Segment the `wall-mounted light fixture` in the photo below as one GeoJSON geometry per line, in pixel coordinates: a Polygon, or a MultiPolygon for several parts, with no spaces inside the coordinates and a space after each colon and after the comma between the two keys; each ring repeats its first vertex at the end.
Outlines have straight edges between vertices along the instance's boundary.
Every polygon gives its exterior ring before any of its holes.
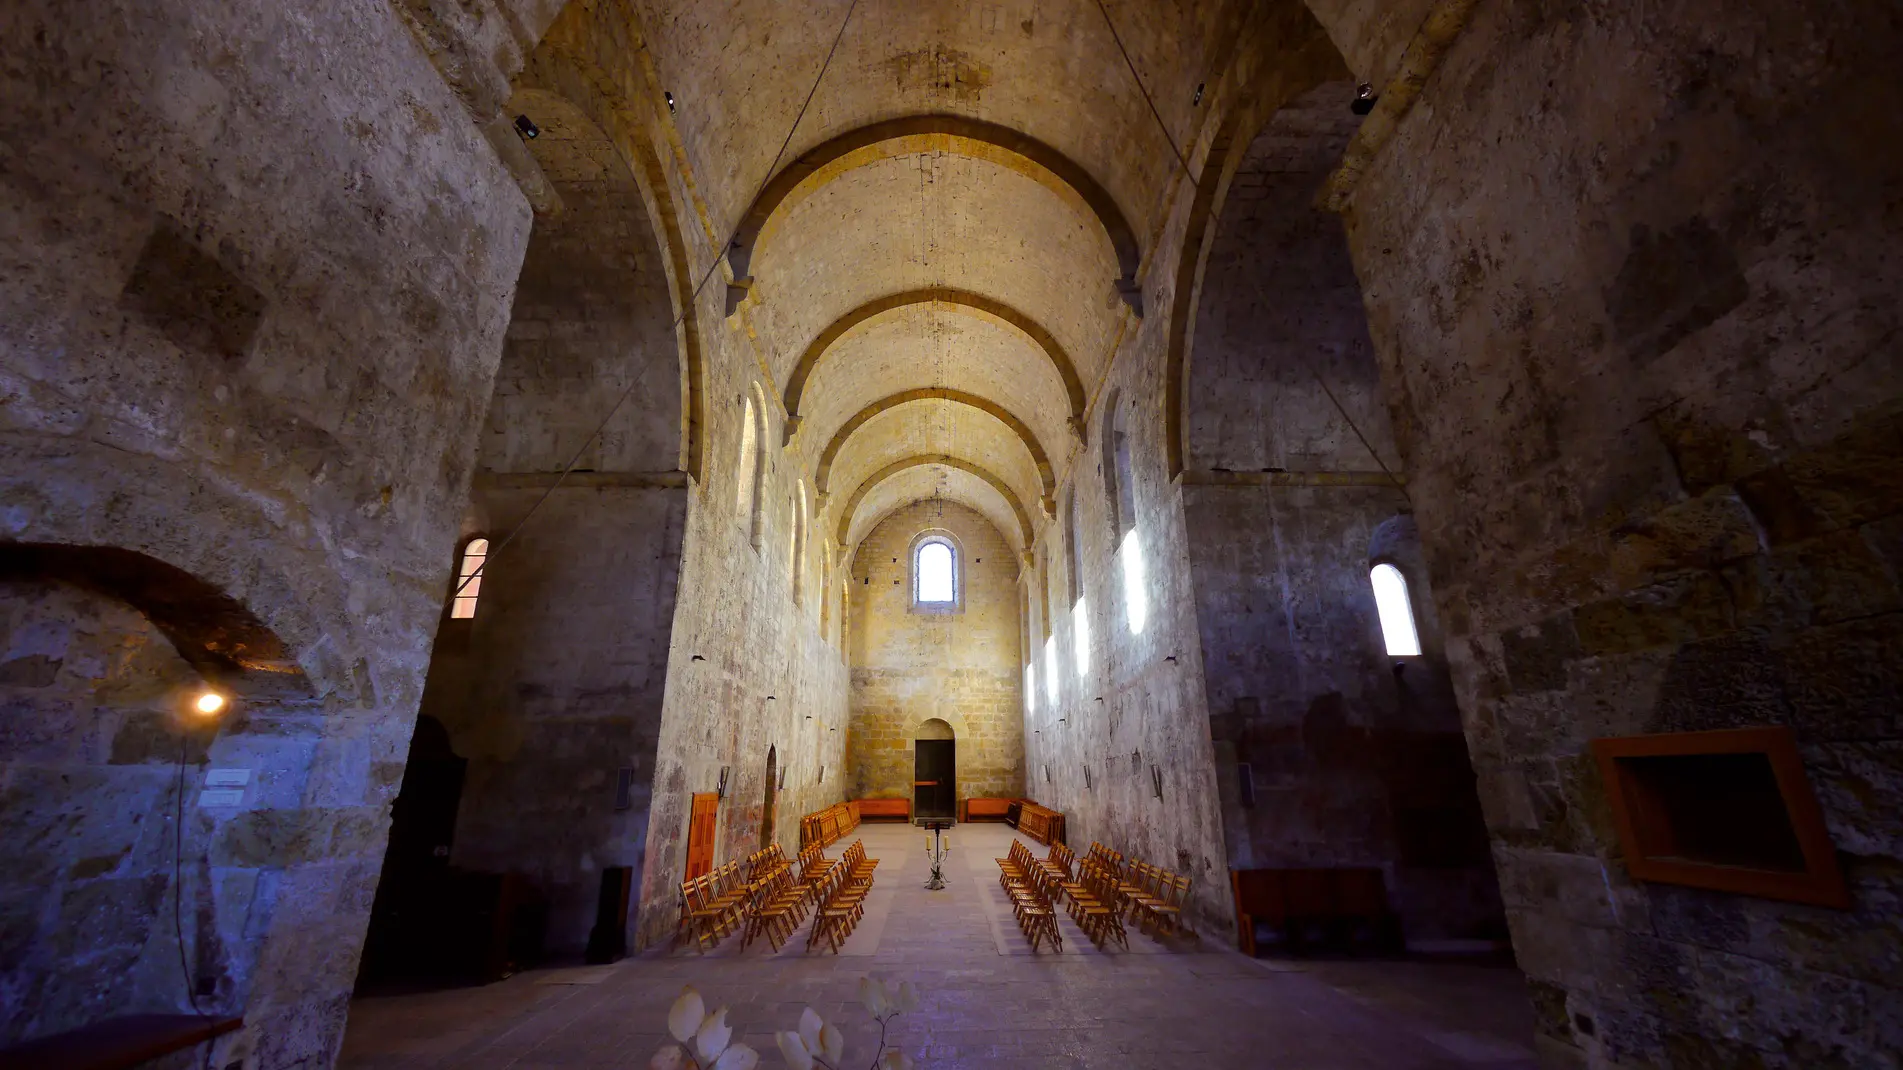
{"type": "Polygon", "coordinates": [[[539,127],[524,114],[519,114],[514,121],[514,127],[522,138],[526,140],[533,140],[539,137],[539,127]]]}
{"type": "Polygon", "coordinates": [[[676,102],[673,94],[669,91],[664,91],[664,99],[670,114],[676,113],[676,102]]]}
{"type": "Polygon", "coordinates": [[[1351,103],[1351,113],[1360,116],[1364,116],[1370,113],[1378,99],[1371,84],[1367,83],[1362,83],[1357,86],[1356,97],[1351,103]]]}
{"type": "Polygon", "coordinates": [[[1159,800],[1163,798],[1162,787],[1162,774],[1159,766],[1152,765],[1151,769],[1154,797],[1159,800]]]}
{"type": "Polygon", "coordinates": [[[724,799],[728,783],[729,775],[729,767],[723,766],[720,771],[717,789],[717,797],[724,799]]]}
{"type": "Polygon", "coordinates": [[[205,689],[194,698],[191,704],[192,711],[202,717],[212,717],[224,710],[228,701],[224,695],[214,690],[205,689]]]}
{"type": "Polygon", "coordinates": [[[788,770],[786,766],[782,766],[779,771],[777,790],[784,790],[788,770]]]}

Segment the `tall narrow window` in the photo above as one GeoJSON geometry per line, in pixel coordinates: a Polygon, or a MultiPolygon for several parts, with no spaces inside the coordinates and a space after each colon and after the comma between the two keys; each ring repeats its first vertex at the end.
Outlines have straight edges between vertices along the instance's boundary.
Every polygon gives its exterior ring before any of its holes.
{"type": "Polygon", "coordinates": [[[805,483],[803,479],[798,482],[794,507],[794,521],[791,542],[791,572],[793,580],[793,596],[796,603],[803,602],[804,584],[807,554],[808,520],[807,493],[805,483]]]}
{"type": "Polygon", "coordinates": [[[1088,675],[1089,670],[1090,636],[1087,600],[1080,596],[1073,607],[1073,638],[1075,646],[1075,660],[1077,672],[1080,677],[1088,675]]]}
{"type": "Polygon", "coordinates": [[[466,543],[463,552],[450,614],[453,619],[468,619],[474,617],[490,542],[485,538],[474,538],[466,543]]]}
{"type": "Polygon", "coordinates": [[[1065,522],[1067,545],[1066,559],[1068,586],[1068,600],[1074,604],[1082,596],[1080,575],[1081,563],[1081,541],[1076,522],[1076,493],[1074,487],[1066,501],[1065,522]]]}
{"type": "Polygon", "coordinates": [[[744,399],[743,422],[738,463],[736,470],[737,488],[737,515],[742,518],[743,524],[749,522],[756,482],[756,454],[759,448],[756,433],[757,412],[752,397],[748,396],[744,399]]]}
{"type": "Polygon", "coordinates": [[[954,547],[944,538],[929,538],[919,542],[914,552],[914,601],[920,607],[943,608],[955,605],[957,600],[957,561],[954,547]]]}
{"type": "Polygon", "coordinates": [[[1034,664],[1027,663],[1024,672],[1025,711],[1027,715],[1035,712],[1036,706],[1036,673],[1034,664]]]}
{"type": "Polygon", "coordinates": [[[1130,444],[1125,409],[1118,394],[1112,393],[1103,422],[1103,467],[1106,486],[1107,511],[1114,532],[1121,538],[1136,527],[1136,516],[1130,444]]]}
{"type": "Polygon", "coordinates": [[[1370,574],[1387,653],[1392,656],[1418,656],[1421,651],[1405,577],[1394,565],[1383,563],[1373,567],[1370,574]]]}

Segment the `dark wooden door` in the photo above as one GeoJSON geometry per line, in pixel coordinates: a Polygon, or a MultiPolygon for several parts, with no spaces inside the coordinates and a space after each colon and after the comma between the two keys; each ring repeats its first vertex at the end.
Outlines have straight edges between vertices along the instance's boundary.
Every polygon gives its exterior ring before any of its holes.
{"type": "Polygon", "coordinates": [[[955,813],[955,740],[929,740],[921,739],[916,741],[914,815],[919,818],[952,818],[955,813]]]}
{"type": "Polygon", "coordinates": [[[688,838],[685,880],[691,880],[712,871],[718,815],[719,797],[718,793],[701,793],[693,795],[688,838]]]}

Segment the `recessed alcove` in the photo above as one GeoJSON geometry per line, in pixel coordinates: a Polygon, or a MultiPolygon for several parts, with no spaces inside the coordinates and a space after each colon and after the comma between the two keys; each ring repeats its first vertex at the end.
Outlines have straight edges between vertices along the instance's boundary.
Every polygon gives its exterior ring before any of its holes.
{"type": "Polygon", "coordinates": [[[1789,730],[1780,726],[1598,739],[1591,743],[1606,785],[1629,872],[1635,879],[1847,908],[1847,894],[1829,835],[1789,730]]]}

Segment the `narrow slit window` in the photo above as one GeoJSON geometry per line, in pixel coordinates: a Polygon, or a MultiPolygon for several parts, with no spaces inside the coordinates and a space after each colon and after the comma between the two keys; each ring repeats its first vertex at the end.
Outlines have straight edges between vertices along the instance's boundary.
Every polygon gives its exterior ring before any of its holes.
{"type": "Polygon", "coordinates": [[[1392,656],[1418,656],[1421,651],[1406,581],[1400,570],[1392,564],[1377,564],[1371,571],[1371,578],[1387,653],[1392,656]]]}
{"type": "Polygon", "coordinates": [[[453,619],[469,619],[474,617],[489,547],[489,540],[482,538],[470,539],[464,547],[450,614],[453,619]]]}
{"type": "Polygon", "coordinates": [[[955,603],[957,591],[956,572],[956,556],[951,545],[943,540],[934,539],[921,542],[915,553],[914,569],[915,587],[915,600],[919,605],[934,606],[947,606],[955,603]]]}

